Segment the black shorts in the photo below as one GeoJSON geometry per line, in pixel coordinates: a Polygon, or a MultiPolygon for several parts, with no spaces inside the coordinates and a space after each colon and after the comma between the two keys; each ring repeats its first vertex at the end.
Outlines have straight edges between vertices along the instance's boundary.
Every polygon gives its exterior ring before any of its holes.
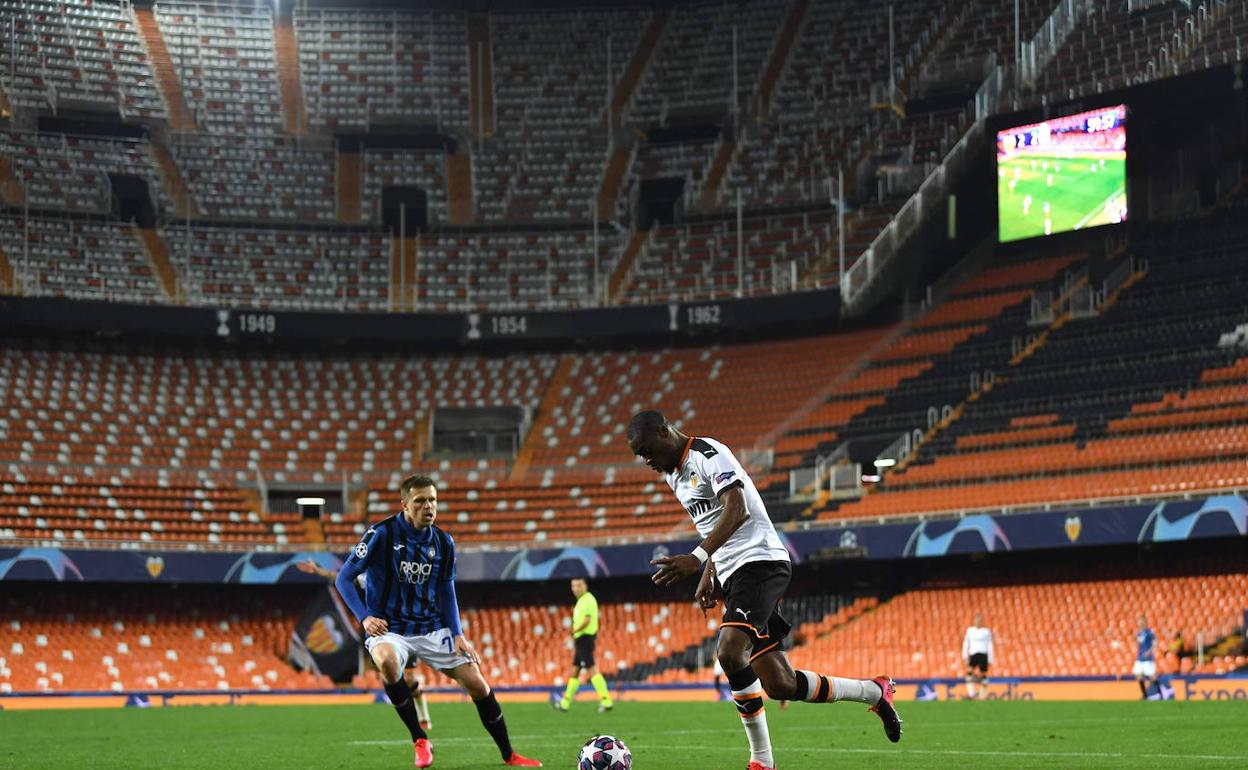
{"type": "Polygon", "coordinates": [[[589,668],[595,666],[595,660],[594,656],[596,643],[596,635],[586,634],[574,639],[573,665],[580,668],[589,668]]]}
{"type": "Polygon", "coordinates": [[[989,666],[988,655],[985,653],[976,653],[969,656],[968,661],[968,669],[977,669],[987,674],[989,666]]]}
{"type": "Polygon", "coordinates": [[[754,648],[751,659],[779,647],[791,630],[791,625],[779,612],[779,605],[790,583],[792,569],[789,561],[762,561],[747,563],[734,572],[723,586],[724,602],[724,615],[720,626],[739,628],[751,636],[754,648]]]}

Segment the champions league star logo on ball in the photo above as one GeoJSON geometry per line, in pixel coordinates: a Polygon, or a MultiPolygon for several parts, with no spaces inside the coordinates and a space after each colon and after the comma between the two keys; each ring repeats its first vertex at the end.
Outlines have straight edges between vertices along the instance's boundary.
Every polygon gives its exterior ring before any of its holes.
{"type": "Polygon", "coordinates": [[[623,742],[612,736],[596,736],[585,743],[580,753],[577,770],[632,770],[632,760],[631,753],[623,742]]]}

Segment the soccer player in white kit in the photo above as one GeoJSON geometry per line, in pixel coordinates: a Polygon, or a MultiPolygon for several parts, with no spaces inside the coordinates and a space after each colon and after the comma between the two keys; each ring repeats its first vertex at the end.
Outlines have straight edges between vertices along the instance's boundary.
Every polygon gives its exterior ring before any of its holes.
{"type": "Polygon", "coordinates": [[[658,568],[652,582],[668,587],[703,570],[694,598],[706,609],[717,606],[716,591],[722,588],[724,607],[716,655],[725,671],[750,744],[751,757],[746,770],[774,770],[775,766],[762,700],[763,693],[772,699],[813,702],[854,701],[866,704],[881,718],[888,740],[899,741],[902,723],[893,705],[894,685],[887,675],[869,679],[847,679],[792,669],[780,643],[792,628],[777,610],[791,578],[790,558],[751,479],[729,449],[715,439],[688,436],[669,424],[659,411],[644,411],[631,418],[628,431],[629,449],[655,471],[663,475],[703,539],[692,553],[657,558],[650,563],[658,568]]]}
{"type": "Polygon", "coordinates": [[[968,699],[981,699],[986,693],[988,680],[987,676],[993,657],[993,639],[991,630],[984,626],[982,613],[976,613],[973,624],[967,628],[962,645],[962,656],[967,666],[965,680],[968,699]]]}

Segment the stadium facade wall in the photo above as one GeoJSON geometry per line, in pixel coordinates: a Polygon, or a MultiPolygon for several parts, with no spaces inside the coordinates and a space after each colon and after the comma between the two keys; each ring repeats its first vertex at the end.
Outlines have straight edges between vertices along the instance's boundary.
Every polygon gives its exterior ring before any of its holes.
{"type": "Polygon", "coordinates": [[[224,341],[372,341],[462,345],[483,342],[545,342],[565,344],[569,339],[606,341],[614,338],[657,337],[672,333],[693,333],[741,330],[757,331],[780,326],[790,331],[805,325],[829,332],[840,319],[840,294],[835,288],[755,298],[564,311],[524,311],[493,313],[330,313],[173,307],[45,298],[0,296],[0,327],[38,332],[113,333],[143,337],[218,339],[224,341]]]}
{"type": "MultiPolygon", "coordinates": [[[[1211,538],[1248,538],[1248,498],[1238,493],[1200,498],[1109,507],[994,515],[980,514],[957,518],[904,523],[851,525],[782,534],[795,563],[848,559],[899,559],[1077,547],[1178,542],[1211,538]]],[[[319,582],[318,578],[297,571],[295,563],[311,558],[330,570],[341,566],[340,556],[325,552],[180,552],[141,550],[80,550],[34,547],[0,549],[0,581],[50,581],[274,584],[319,582]]],[[[684,539],[626,545],[487,551],[466,549],[459,554],[457,569],[460,581],[541,580],[649,574],[649,561],[658,555],[689,552],[697,543],[684,539]]]]}

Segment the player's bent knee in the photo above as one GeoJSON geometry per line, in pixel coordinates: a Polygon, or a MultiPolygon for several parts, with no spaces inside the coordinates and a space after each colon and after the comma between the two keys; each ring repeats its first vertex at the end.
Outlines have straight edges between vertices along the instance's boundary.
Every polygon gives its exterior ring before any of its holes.
{"type": "Polygon", "coordinates": [[[720,664],[724,671],[730,673],[739,671],[748,665],[749,661],[746,649],[736,646],[731,646],[727,647],[721,643],[717,655],[720,664]]]}
{"type": "Polygon", "coordinates": [[[397,650],[392,644],[377,644],[369,651],[377,667],[383,681],[388,684],[392,684],[402,679],[404,675],[404,669],[397,650]]]}

